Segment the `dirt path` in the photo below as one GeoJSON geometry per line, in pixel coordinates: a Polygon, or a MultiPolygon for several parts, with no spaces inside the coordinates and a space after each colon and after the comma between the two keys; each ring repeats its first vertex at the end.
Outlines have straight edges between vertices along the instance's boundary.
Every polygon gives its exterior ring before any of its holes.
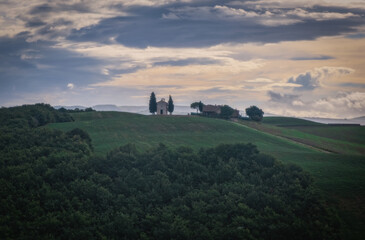
{"type": "Polygon", "coordinates": [[[335,154],[335,152],[334,152],[317,147],[318,146],[311,145],[307,143],[302,142],[299,140],[284,136],[277,135],[271,134],[272,135],[273,135],[279,138],[289,140],[300,145],[302,145],[318,151],[329,154],[335,154]]]}
{"type": "Polygon", "coordinates": [[[263,132],[267,134],[269,134],[284,140],[288,140],[294,143],[313,149],[324,153],[331,154],[336,154],[336,152],[331,151],[321,148],[317,146],[312,145],[294,138],[292,138],[285,136],[281,135],[279,131],[275,131],[274,129],[270,129],[262,126],[260,127],[259,128],[257,124],[252,124],[251,126],[241,123],[237,121],[232,121],[235,123],[241,126],[244,126],[253,129],[257,131],[263,132]]]}

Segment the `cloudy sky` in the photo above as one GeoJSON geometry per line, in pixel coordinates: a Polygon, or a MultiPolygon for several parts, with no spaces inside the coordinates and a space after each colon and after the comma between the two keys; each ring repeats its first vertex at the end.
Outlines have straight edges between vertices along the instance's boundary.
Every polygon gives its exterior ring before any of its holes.
{"type": "Polygon", "coordinates": [[[201,100],[205,103],[230,105],[241,110],[255,103],[267,113],[291,116],[351,118],[365,115],[365,0],[261,0],[253,1],[195,0],[62,0],[0,0],[0,106],[8,106],[44,102],[54,105],[79,105],[90,106],[98,104],[135,105],[147,105],[151,91],[155,91],[158,98],[172,96],[176,105],[190,105],[191,102],[201,100]]]}

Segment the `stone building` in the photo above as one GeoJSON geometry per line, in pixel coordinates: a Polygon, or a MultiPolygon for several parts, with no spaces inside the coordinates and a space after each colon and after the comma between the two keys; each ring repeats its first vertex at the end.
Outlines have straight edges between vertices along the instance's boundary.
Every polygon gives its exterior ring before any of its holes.
{"type": "MultiPolygon", "coordinates": [[[[202,114],[206,116],[211,116],[215,117],[221,114],[221,108],[224,106],[220,105],[204,105],[203,108],[202,114]]],[[[239,111],[236,109],[234,109],[233,114],[232,112],[231,118],[238,118],[239,116],[239,111]]]]}
{"type": "Polygon", "coordinates": [[[158,103],[157,101],[157,115],[167,115],[168,111],[168,104],[163,97],[158,103]]]}
{"type": "Polygon", "coordinates": [[[221,112],[221,106],[213,105],[204,105],[203,108],[203,112],[202,110],[203,115],[210,116],[215,116],[220,114],[221,112]]]}

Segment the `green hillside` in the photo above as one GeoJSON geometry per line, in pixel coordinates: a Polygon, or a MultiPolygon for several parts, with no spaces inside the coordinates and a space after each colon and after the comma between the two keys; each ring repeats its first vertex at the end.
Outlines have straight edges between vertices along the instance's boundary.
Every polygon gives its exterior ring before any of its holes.
{"type": "MultiPolygon", "coordinates": [[[[263,124],[258,124],[246,121],[236,123],[224,120],[208,118],[187,116],[147,116],[129,113],[113,112],[86,112],[72,114],[75,122],[49,124],[48,127],[68,131],[77,127],[87,131],[90,135],[96,153],[102,155],[117,147],[130,143],[135,144],[138,149],[143,151],[162,143],[170,147],[189,146],[196,150],[203,148],[216,146],[222,143],[246,143],[250,142],[256,145],[261,152],[272,155],[284,163],[295,163],[311,173],[317,183],[326,194],[340,209],[341,217],[346,220],[352,236],[360,236],[364,233],[361,227],[365,224],[365,220],[362,216],[365,211],[363,203],[365,198],[365,157],[361,152],[363,148],[361,141],[363,130],[352,132],[353,136],[345,138],[341,137],[337,138],[325,125],[319,124],[304,120],[292,118],[265,118],[263,124]],[[317,129],[310,132],[308,127],[314,127],[317,129]],[[336,150],[339,154],[332,153],[336,150]],[[303,130],[304,126],[308,129],[303,130]]],[[[348,134],[350,129],[346,128],[342,135],[348,134]]],[[[335,129],[341,136],[341,127],[335,129]]]]}
{"type": "Polygon", "coordinates": [[[359,155],[363,156],[365,153],[365,128],[360,126],[333,126],[325,124],[320,124],[305,120],[292,118],[278,117],[263,118],[265,120],[261,123],[246,121],[239,121],[240,124],[256,129],[262,132],[268,133],[282,138],[291,140],[324,151],[338,154],[353,155],[359,155]]]}
{"type": "Polygon", "coordinates": [[[329,126],[323,125],[325,126],[291,126],[288,128],[297,130],[306,133],[335,140],[346,141],[344,142],[352,143],[361,144],[365,146],[365,127],[359,126],[333,126],[329,125],[329,126]]]}
{"type": "MultiPolygon", "coordinates": [[[[115,148],[128,143],[134,143],[138,149],[143,151],[162,143],[170,147],[189,146],[196,150],[205,147],[213,147],[223,143],[252,143],[258,146],[261,152],[272,155],[283,162],[297,164],[313,174],[319,184],[325,189],[340,195],[346,192],[345,196],[356,188],[356,194],[365,195],[365,189],[359,188],[365,181],[363,174],[365,167],[363,156],[349,151],[345,154],[330,154],[321,150],[325,147],[339,148],[339,142],[350,146],[357,143],[346,142],[320,137],[288,128],[277,127],[266,124],[258,124],[245,121],[238,123],[217,119],[198,117],[176,116],[148,116],[129,113],[113,112],[86,112],[72,114],[76,122],[58,123],[47,125],[52,128],[68,131],[77,127],[87,131],[91,136],[96,153],[103,155],[115,148]],[[304,139],[307,141],[297,142],[292,140],[304,139]],[[319,149],[315,146],[323,146],[319,149]]],[[[303,121],[292,118],[283,118],[282,123],[286,125],[303,121]]],[[[311,121],[305,121],[309,125],[311,121]]]]}
{"type": "Polygon", "coordinates": [[[299,153],[306,154],[319,152],[284,139],[280,139],[272,135],[257,131],[251,128],[224,120],[198,117],[176,116],[147,116],[129,113],[113,112],[85,112],[71,115],[77,120],[74,122],[50,124],[50,127],[66,131],[70,130],[76,127],[80,128],[88,132],[93,140],[94,147],[97,153],[105,154],[116,147],[129,143],[134,143],[138,149],[145,150],[162,143],[170,147],[186,146],[186,145],[198,150],[202,147],[210,147],[215,146],[221,143],[246,143],[250,142],[256,144],[261,151],[275,155],[299,153]]]}

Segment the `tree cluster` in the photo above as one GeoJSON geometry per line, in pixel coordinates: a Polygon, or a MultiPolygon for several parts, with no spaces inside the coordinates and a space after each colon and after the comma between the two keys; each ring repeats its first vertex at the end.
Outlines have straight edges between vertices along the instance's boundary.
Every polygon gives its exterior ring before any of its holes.
{"type": "MultiPolygon", "coordinates": [[[[253,144],[222,145],[209,149],[203,149],[198,152],[186,147],[170,149],[161,144],[157,147],[146,152],[138,152],[132,144],[113,150],[106,157],[93,155],[90,136],[81,129],[63,132],[46,128],[14,127],[9,120],[0,130],[0,236],[5,239],[218,239],[338,239],[339,224],[333,214],[326,206],[314,187],[312,178],[299,167],[291,165],[284,165],[269,156],[261,154],[253,144]]],[[[26,119],[32,115],[28,111],[22,116],[26,119]]]]}
{"type": "Polygon", "coordinates": [[[251,106],[248,108],[246,108],[246,114],[251,120],[256,121],[262,121],[264,113],[262,110],[263,109],[260,109],[256,106],[251,106]]]}
{"type": "MultiPolygon", "coordinates": [[[[263,111],[256,106],[251,106],[248,108],[246,108],[246,114],[249,118],[250,120],[257,121],[257,122],[262,121],[264,113],[263,111]]],[[[234,113],[235,110],[231,107],[227,105],[222,105],[224,106],[220,106],[220,114],[213,115],[214,117],[218,117],[222,118],[227,119],[231,118],[234,113]]],[[[201,101],[199,102],[195,102],[191,103],[190,107],[197,110],[197,115],[199,110],[202,114],[204,105],[201,101]]]]}
{"type": "Polygon", "coordinates": [[[49,123],[56,122],[66,122],[73,121],[73,118],[68,114],[64,112],[58,111],[56,110],[48,104],[39,103],[34,105],[24,105],[16,107],[6,108],[0,108],[0,126],[4,126],[17,128],[32,127],[36,127],[45,125],[49,123]]]}
{"type": "Polygon", "coordinates": [[[62,107],[58,109],[58,111],[63,112],[71,113],[86,112],[91,112],[96,111],[90,107],[89,108],[81,109],[77,108],[73,109],[67,109],[63,107],[62,107]]]}

